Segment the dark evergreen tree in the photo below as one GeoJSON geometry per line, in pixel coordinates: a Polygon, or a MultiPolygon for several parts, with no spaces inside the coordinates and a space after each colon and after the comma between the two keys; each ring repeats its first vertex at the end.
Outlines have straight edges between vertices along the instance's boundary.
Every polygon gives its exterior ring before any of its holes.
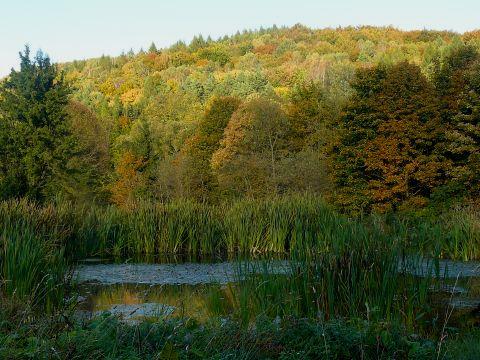
{"type": "Polygon", "coordinates": [[[152,42],[149,48],[149,53],[157,53],[158,51],[156,46],[154,42],[152,42]]]}
{"type": "Polygon", "coordinates": [[[443,58],[438,59],[434,74],[434,82],[440,105],[442,120],[442,128],[445,134],[444,140],[440,148],[444,156],[451,161],[452,167],[448,174],[448,180],[445,185],[435,191],[435,198],[439,204],[443,204],[447,199],[451,202],[466,197],[475,197],[479,190],[480,172],[480,118],[479,114],[480,98],[480,57],[477,50],[473,46],[462,44],[454,44],[443,58]]]}
{"type": "Polygon", "coordinates": [[[325,128],[331,121],[332,116],[334,112],[326,98],[326,93],[320,84],[312,83],[308,84],[302,84],[294,88],[290,96],[290,101],[287,108],[287,112],[291,120],[292,130],[292,150],[301,150],[307,147],[319,147],[325,144],[325,139],[321,137],[326,134],[325,128]]]}
{"type": "Polygon", "coordinates": [[[74,148],[74,140],[69,131],[67,110],[66,112],[70,90],[55,66],[51,64],[49,57],[39,51],[34,59],[30,59],[30,49],[26,47],[24,52],[20,54],[20,71],[12,70],[9,76],[0,89],[0,198],[6,198],[27,196],[36,200],[42,200],[57,191],[55,183],[67,172],[68,162],[74,148]]]}
{"type": "Polygon", "coordinates": [[[454,168],[451,173],[452,182],[450,188],[455,191],[457,196],[463,192],[464,195],[468,195],[476,197],[480,192],[480,60],[470,65],[463,75],[465,84],[463,90],[457,95],[458,111],[452,118],[446,134],[447,140],[447,154],[453,160],[454,168]]]}
{"type": "Polygon", "coordinates": [[[458,111],[458,94],[464,90],[466,78],[462,75],[478,57],[478,51],[472,46],[461,44],[456,47],[452,48],[444,58],[437,59],[434,72],[433,81],[440,101],[442,118],[445,124],[451,122],[453,118],[458,111]]]}
{"type": "Polygon", "coordinates": [[[189,46],[192,51],[197,51],[202,48],[204,48],[207,44],[202,35],[201,34],[197,36],[194,36],[189,46]]]}

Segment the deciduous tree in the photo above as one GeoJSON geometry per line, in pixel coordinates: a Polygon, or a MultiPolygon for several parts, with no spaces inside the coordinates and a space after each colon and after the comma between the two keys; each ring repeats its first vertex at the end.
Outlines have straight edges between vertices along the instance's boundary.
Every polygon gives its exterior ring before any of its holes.
{"type": "Polygon", "coordinates": [[[233,115],[225,130],[221,146],[212,156],[212,165],[218,176],[221,187],[225,190],[237,195],[242,194],[250,195],[273,194],[277,193],[279,189],[279,171],[278,166],[280,159],[288,153],[287,139],[290,133],[290,124],[286,115],[278,104],[265,98],[257,98],[244,103],[233,115]]]}
{"type": "Polygon", "coordinates": [[[432,190],[444,183],[448,172],[451,168],[451,163],[442,156],[438,145],[442,142],[443,132],[438,102],[434,90],[417,66],[405,62],[390,66],[382,66],[359,71],[353,84],[355,94],[346,108],[338,129],[341,133],[340,140],[332,149],[333,165],[333,173],[338,189],[336,200],[342,207],[358,211],[378,210],[383,211],[405,207],[415,208],[422,207],[427,203],[432,190]]]}
{"type": "Polygon", "coordinates": [[[187,144],[184,150],[187,163],[185,177],[186,186],[190,191],[192,196],[199,200],[206,201],[213,198],[218,185],[210,164],[213,153],[220,147],[220,142],[223,136],[224,131],[233,113],[238,109],[240,102],[237,98],[229,97],[218,97],[213,99],[209,104],[194,136],[188,140],[187,144]]]}

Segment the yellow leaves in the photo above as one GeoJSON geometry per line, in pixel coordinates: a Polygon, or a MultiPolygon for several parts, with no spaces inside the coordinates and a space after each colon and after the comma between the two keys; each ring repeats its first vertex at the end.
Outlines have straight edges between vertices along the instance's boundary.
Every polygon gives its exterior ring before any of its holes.
{"type": "Polygon", "coordinates": [[[260,47],[270,43],[272,39],[272,36],[269,34],[265,34],[261,36],[253,39],[252,41],[252,45],[255,47],[260,47]]]}
{"type": "Polygon", "coordinates": [[[200,67],[204,67],[208,65],[209,64],[209,60],[204,58],[205,59],[198,59],[195,64],[195,66],[200,67]]]}
{"type": "Polygon", "coordinates": [[[480,30],[472,30],[474,31],[466,32],[464,33],[462,37],[465,41],[475,42],[479,43],[480,41],[480,30]]]}
{"type": "Polygon", "coordinates": [[[128,62],[122,66],[122,71],[124,76],[128,78],[128,77],[132,77],[135,76],[136,73],[135,68],[135,63],[133,62],[128,62]]]}
{"type": "Polygon", "coordinates": [[[99,85],[99,90],[104,94],[108,96],[112,96],[115,93],[116,89],[116,88],[112,80],[110,79],[108,79],[103,82],[103,83],[99,85]]]}
{"type": "Polygon", "coordinates": [[[275,87],[274,90],[275,94],[280,97],[285,99],[288,98],[291,92],[290,88],[289,88],[285,86],[280,86],[282,87],[275,87]]]}
{"type": "Polygon", "coordinates": [[[193,63],[195,59],[193,55],[187,52],[182,51],[178,51],[171,54],[170,53],[169,60],[169,66],[179,66],[191,64],[193,63]]]}
{"type": "Polygon", "coordinates": [[[102,93],[108,97],[112,98],[119,94],[123,104],[128,104],[137,103],[140,99],[142,94],[142,90],[135,83],[131,78],[119,77],[114,78],[109,78],[99,85],[99,89],[102,93]]]}
{"type": "Polygon", "coordinates": [[[335,46],[326,41],[321,40],[316,44],[315,49],[317,53],[322,54],[334,53],[335,51],[335,46]]]}
{"type": "Polygon", "coordinates": [[[71,71],[66,73],[65,80],[73,82],[81,80],[82,76],[81,72],[80,72],[77,70],[73,70],[71,71]]]}
{"type": "Polygon", "coordinates": [[[131,89],[127,91],[121,95],[121,100],[123,104],[133,104],[138,103],[142,96],[142,90],[140,89],[134,88],[136,89],[131,89]]]}
{"type": "Polygon", "coordinates": [[[155,70],[160,71],[166,70],[169,66],[170,58],[168,55],[169,54],[163,54],[163,53],[156,56],[154,62],[155,70]]]}
{"type": "Polygon", "coordinates": [[[168,79],[166,82],[166,83],[170,90],[174,92],[178,91],[180,85],[179,84],[177,80],[173,79],[168,79]]]}

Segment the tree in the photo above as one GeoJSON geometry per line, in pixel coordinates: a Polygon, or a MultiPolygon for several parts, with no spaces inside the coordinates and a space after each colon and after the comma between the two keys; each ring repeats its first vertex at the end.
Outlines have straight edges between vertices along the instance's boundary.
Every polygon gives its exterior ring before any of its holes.
{"type": "Polygon", "coordinates": [[[158,150],[155,145],[150,122],[144,118],[140,118],[125,126],[113,143],[114,157],[114,166],[115,170],[114,181],[111,185],[112,199],[117,205],[128,206],[141,199],[152,199],[155,197],[154,190],[154,184],[157,179],[156,167],[159,156],[158,150]]]}
{"type": "Polygon", "coordinates": [[[232,97],[217,97],[212,99],[209,104],[194,136],[189,139],[184,150],[186,158],[187,165],[185,177],[186,186],[190,191],[193,197],[199,200],[206,201],[213,198],[218,185],[210,165],[211,158],[213,154],[220,146],[220,142],[223,136],[224,131],[232,115],[238,108],[240,104],[240,100],[232,97]]]}
{"type": "Polygon", "coordinates": [[[138,190],[143,185],[139,170],[144,165],[143,160],[135,156],[132,152],[128,150],[121,154],[120,158],[117,163],[115,169],[116,180],[111,187],[111,191],[112,195],[111,199],[117,206],[128,207],[135,203],[138,198],[138,190]]]}
{"type": "Polygon", "coordinates": [[[106,201],[106,195],[105,183],[110,169],[109,138],[108,130],[105,123],[100,119],[85,105],[75,101],[70,101],[67,108],[69,127],[76,140],[76,150],[72,157],[68,162],[68,166],[72,169],[76,169],[75,173],[70,172],[62,181],[62,188],[67,196],[77,201],[91,202],[97,200],[106,201]]]}
{"type": "Polygon", "coordinates": [[[452,117],[450,126],[446,134],[447,138],[447,154],[452,160],[454,164],[454,168],[451,173],[452,182],[450,187],[459,195],[458,191],[463,189],[463,193],[468,193],[473,198],[479,195],[480,189],[480,79],[480,59],[469,67],[463,74],[465,86],[461,92],[457,95],[458,109],[457,113],[452,117]]]}
{"type": "Polygon", "coordinates": [[[426,205],[433,190],[445,182],[451,163],[443,157],[438,146],[442,144],[443,132],[438,102],[434,90],[416,65],[404,62],[391,66],[383,66],[359,71],[352,86],[355,92],[339,124],[340,138],[331,151],[333,162],[333,175],[337,187],[336,202],[345,209],[356,211],[384,211],[406,207],[417,208],[426,205]]]}
{"type": "Polygon", "coordinates": [[[68,161],[72,157],[76,147],[74,138],[71,134],[68,124],[68,116],[66,108],[69,100],[70,89],[55,66],[51,64],[49,58],[39,51],[33,60],[30,57],[30,51],[27,46],[24,52],[20,54],[20,71],[12,70],[9,76],[0,89],[0,198],[27,196],[40,201],[52,196],[57,192],[60,179],[72,170],[68,166],[68,161]]]}
{"type": "Polygon", "coordinates": [[[199,58],[209,60],[213,62],[216,62],[222,66],[226,64],[230,61],[230,57],[228,53],[222,47],[216,46],[210,46],[203,49],[201,49],[198,53],[199,58]]]}
{"type": "Polygon", "coordinates": [[[288,140],[288,148],[292,156],[282,162],[282,182],[290,189],[300,191],[307,191],[322,192],[332,187],[327,175],[326,152],[326,146],[333,134],[331,130],[332,125],[339,112],[331,102],[328,97],[327,91],[318,83],[309,83],[296,85],[289,96],[289,101],[286,108],[291,126],[291,135],[288,140]]]}
{"type": "Polygon", "coordinates": [[[236,195],[251,195],[274,194],[279,191],[278,166],[280,159],[285,156],[288,151],[286,140],[290,132],[290,124],[286,115],[278,104],[265,98],[256,98],[241,105],[231,118],[225,130],[220,148],[213,154],[211,163],[217,174],[220,185],[226,192],[230,192],[236,195]]]}
{"type": "Polygon", "coordinates": [[[444,122],[449,123],[458,111],[458,94],[462,92],[466,84],[466,79],[464,73],[479,56],[477,50],[472,46],[461,43],[452,45],[452,48],[448,49],[446,56],[435,59],[434,71],[433,76],[433,80],[438,96],[441,100],[441,114],[444,122]]]}
{"type": "Polygon", "coordinates": [[[290,96],[289,103],[287,107],[287,114],[291,120],[293,136],[292,142],[294,147],[299,150],[303,149],[310,146],[320,147],[325,146],[327,127],[333,120],[335,112],[328,100],[326,92],[320,84],[311,82],[313,83],[302,84],[295,86],[290,96]]]}
{"type": "Polygon", "coordinates": [[[477,50],[473,46],[467,45],[458,40],[448,47],[444,56],[436,59],[433,75],[437,96],[440,101],[440,105],[445,134],[445,138],[442,147],[442,154],[452,162],[452,168],[448,174],[449,178],[445,185],[435,191],[436,202],[445,203],[447,198],[451,202],[468,196],[473,197],[478,193],[479,167],[477,155],[480,151],[478,136],[478,106],[480,93],[479,78],[480,71],[479,67],[480,57],[477,50]]]}
{"type": "Polygon", "coordinates": [[[156,46],[154,42],[152,42],[149,48],[149,53],[157,53],[158,51],[156,46]]]}
{"type": "Polygon", "coordinates": [[[189,48],[193,51],[198,51],[198,50],[207,46],[207,42],[206,42],[201,34],[197,35],[199,36],[194,36],[192,40],[189,45],[189,48]]]}

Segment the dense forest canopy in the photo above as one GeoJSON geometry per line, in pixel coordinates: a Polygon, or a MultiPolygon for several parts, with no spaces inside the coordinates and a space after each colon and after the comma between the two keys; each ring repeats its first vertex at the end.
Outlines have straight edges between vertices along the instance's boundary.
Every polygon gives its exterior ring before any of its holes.
{"type": "Polygon", "coordinates": [[[0,95],[0,198],[25,197],[47,202],[59,197],[81,202],[93,201],[128,206],[139,201],[166,201],[183,198],[214,203],[238,197],[266,197],[293,192],[312,192],[324,195],[344,211],[359,212],[421,209],[430,206],[444,206],[446,201],[470,201],[480,194],[480,31],[461,34],[435,31],[403,31],[392,28],[363,27],[313,30],[297,24],[290,28],[272,28],[244,32],[214,40],[197,36],[188,45],[180,41],[167,49],[158,49],[153,42],[148,50],[54,65],[42,54],[31,60],[27,49],[21,56],[21,70],[12,72],[3,82],[0,95]]]}

